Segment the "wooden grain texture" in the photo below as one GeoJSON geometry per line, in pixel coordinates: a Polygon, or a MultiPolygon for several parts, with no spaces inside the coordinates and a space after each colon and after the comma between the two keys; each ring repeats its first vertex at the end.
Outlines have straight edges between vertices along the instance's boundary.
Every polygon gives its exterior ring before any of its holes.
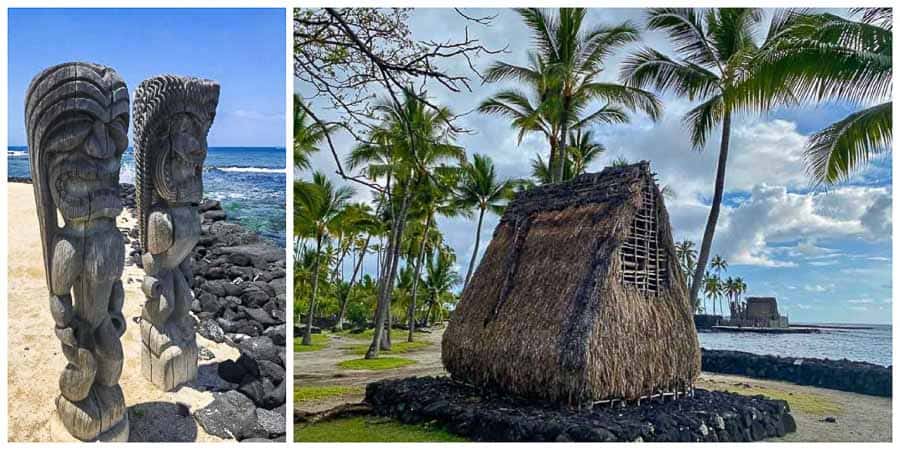
{"type": "Polygon", "coordinates": [[[50,310],[67,364],[59,379],[60,393],[55,403],[57,418],[71,437],[87,441],[96,440],[109,430],[116,429],[128,436],[124,399],[118,381],[124,364],[120,339],[126,325],[121,315],[122,299],[121,276],[124,264],[124,243],[114,221],[121,210],[118,179],[121,156],[126,147],[129,118],[127,86],[112,68],[90,63],[72,62],[50,67],[34,77],[27,91],[25,116],[30,164],[48,288],[50,292],[50,310]]]}
{"type": "Polygon", "coordinates": [[[220,86],[213,81],[181,76],[164,75],[144,80],[137,89],[134,102],[136,183],[139,234],[143,250],[142,262],[146,275],[142,286],[147,299],[141,314],[142,358],[142,374],[158,388],[167,391],[194,380],[197,375],[198,350],[195,333],[196,321],[190,314],[190,306],[193,300],[190,254],[200,237],[200,220],[198,205],[202,198],[202,171],[207,149],[206,137],[215,116],[220,86]]]}

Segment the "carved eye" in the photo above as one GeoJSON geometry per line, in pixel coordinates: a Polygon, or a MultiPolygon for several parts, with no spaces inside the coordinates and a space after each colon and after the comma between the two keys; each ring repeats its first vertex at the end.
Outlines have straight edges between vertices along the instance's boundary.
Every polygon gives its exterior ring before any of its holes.
{"type": "Polygon", "coordinates": [[[120,116],[107,125],[108,132],[115,145],[116,151],[121,152],[128,146],[127,125],[127,119],[123,118],[123,116],[120,116]]]}
{"type": "Polygon", "coordinates": [[[76,115],[74,116],[66,117],[59,121],[48,135],[46,151],[51,152],[61,152],[68,151],[83,143],[92,130],[92,120],[88,117],[84,115],[76,115]]]}

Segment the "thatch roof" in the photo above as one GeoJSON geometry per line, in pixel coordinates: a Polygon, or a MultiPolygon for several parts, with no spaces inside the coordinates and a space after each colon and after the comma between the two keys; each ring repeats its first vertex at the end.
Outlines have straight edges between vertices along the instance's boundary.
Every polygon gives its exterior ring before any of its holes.
{"type": "Polygon", "coordinates": [[[647,162],[622,167],[608,168],[599,173],[582,175],[569,182],[545,185],[520,193],[503,215],[483,258],[461,298],[443,339],[443,364],[455,379],[524,396],[577,404],[611,398],[634,399],[660,391],[669,392],[690,387],[700,370],[700,352],[684,279],[678,267],[666,209],[647,162]]]}
{"type": "Polygon", "coordinates": [[[779,316],[776,299],[773,297],[746,297],[747,309],[747,317],[753,319],[768,319],[773,318],[777,319],[779,316]]]}

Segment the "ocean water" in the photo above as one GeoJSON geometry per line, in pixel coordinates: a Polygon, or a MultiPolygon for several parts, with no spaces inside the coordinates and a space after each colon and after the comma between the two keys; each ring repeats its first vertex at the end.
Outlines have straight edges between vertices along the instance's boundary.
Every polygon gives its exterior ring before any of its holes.
{"type": "Polygon", "coordinates": [[[884,366],[892,365],[892,325],[828,324],[810,324],[808,325],[863,327],[868,329],[825,329],[819,334],[768,334],[712,332],[699,332],[699,339],[702,347],[710,349],[733,350],[788,357],[824,358],[831,359],[845,359],[872,363],[884,366]]]}
{"type": "MultiPolygon", "coordinates": [[[[204,188],[206,197],[219,200],[230,218],[252,229],[281,246],[285,247],[286,217],[285,193],[286,179],[286,153],[284,148],[270,147],[211,147],[208,152],[204,169],[204,188]]],[[[8,148],[8,177],[31,177],[26,147],[12,147],[8,148]]],[[[134,183],[134,161],[132,149],[128,148],[123,156],[120,182],[134,183]]]]}

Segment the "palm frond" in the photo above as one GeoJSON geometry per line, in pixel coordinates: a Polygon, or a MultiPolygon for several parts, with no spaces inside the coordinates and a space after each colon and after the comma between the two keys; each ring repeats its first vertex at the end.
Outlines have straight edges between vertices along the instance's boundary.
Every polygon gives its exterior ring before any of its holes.
{"type": "Polygon", "coordinates": [[[705,33],[700,15],[702,11],[691,8],[651,8],[648,12],[647,28],[651,30],[659,30],[667,32],[677,46],[676,50],[686,61],[711,68],[718,66],[717,57],[705,33]]]}
{"type": "Polygon", "coordinates": [[[683,120],[685,124],[691,128],[691,141],[694,148],[699,150],[704,147],[709,135],[722,119],[725,113],[723,98],[721,95],[717,95],[695,107],[686,114],[683,120]]]}
{"type": "Polygon", "coordinates": [[[810,174],[817,183],[833,184],[847,179],[873,156],[886,152],[890,149],[892,138],[892,102],[886,102],[854,113],[811,136],[806,153],[806,158],[810,174]]]}
{"type": "Polygon", "coordinates": [[[622,106],[632,111],[639,110],[651,117],[654,121],[658,119],[661,113],[661,102],[655,95],[651,93],[638,88],[612,83],[605,83],[595,82],[583,85],[582,88],[588,98],[595,98],[602,99],[609,103],[622,106]]]}
{"type": "Polygon", "coordinates": [[[717,75],[699,65],[689,62],[678,62],[656,50],[648,48],[644,48],[629,56],[622,62],[620,70],[620,79],[629,85],[638,88],[646,88],[651,86],[660,91],[670,90],[681,96],[686,96],[691,100],[705,98],[720,90],[719,79],[717,75]]]}

